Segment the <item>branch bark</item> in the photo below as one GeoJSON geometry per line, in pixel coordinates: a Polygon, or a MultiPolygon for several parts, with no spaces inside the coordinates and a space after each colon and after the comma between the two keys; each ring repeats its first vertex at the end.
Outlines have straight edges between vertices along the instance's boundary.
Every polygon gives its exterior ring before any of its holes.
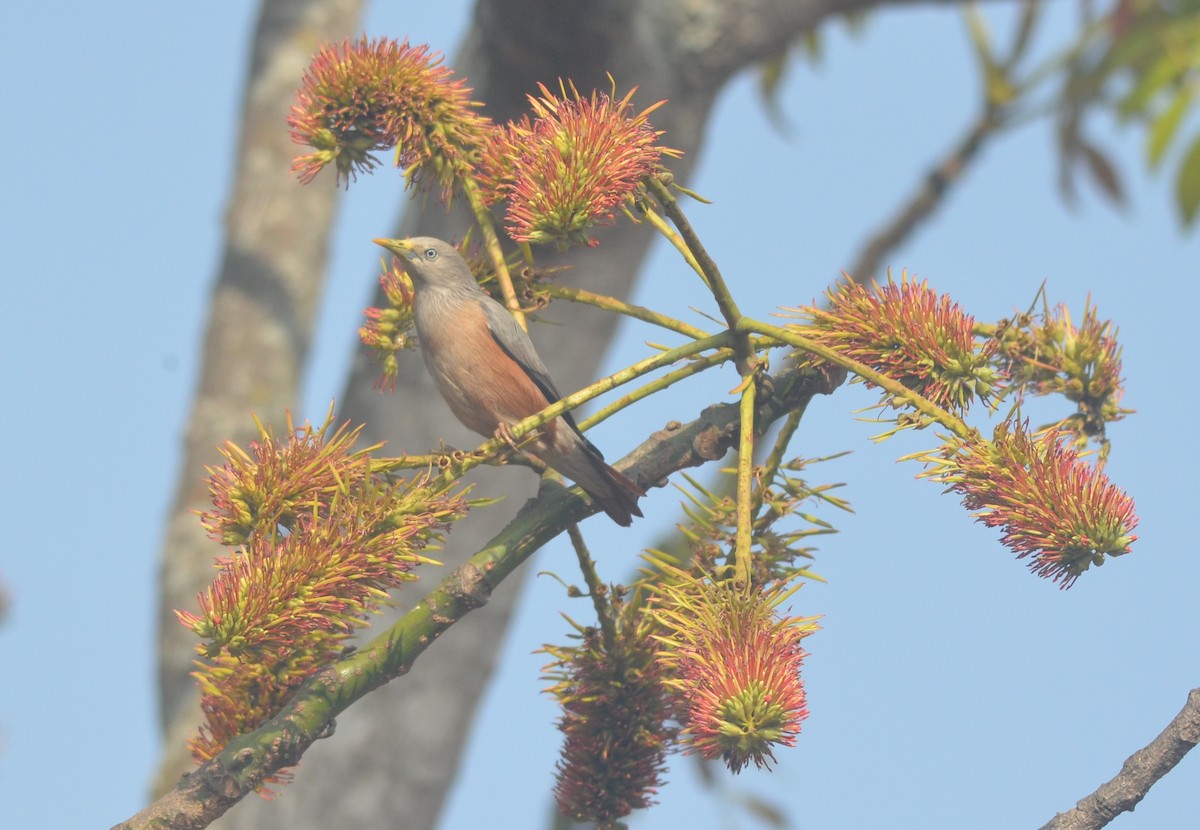
{"type": "Polygon", "coordinates": [[[1183,708],[1163,731],[1152,742],[1129,757],[1118,775],[1103,784],[1094,792],[1079,801],[1073,809],[1057,815],[1040,830],[1096,830],[1106,826],[1121,813],[1133,810],[1147,794],[1152,786],[1174,768],[1190,750],[1200,743],[1200,687],[1191,691],[1183,708]]]}

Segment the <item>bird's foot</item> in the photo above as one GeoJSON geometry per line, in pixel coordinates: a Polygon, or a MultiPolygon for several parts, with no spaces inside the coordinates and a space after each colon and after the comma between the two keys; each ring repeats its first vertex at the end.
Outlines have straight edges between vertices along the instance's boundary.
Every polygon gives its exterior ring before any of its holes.
{"type": "Polygon", "coordinates": [[[501,439],[514,451],[519,451],[519,447],[511,432],[509,425],[502,422],[497,428],[495,432],[495,437],[501,439]]]}

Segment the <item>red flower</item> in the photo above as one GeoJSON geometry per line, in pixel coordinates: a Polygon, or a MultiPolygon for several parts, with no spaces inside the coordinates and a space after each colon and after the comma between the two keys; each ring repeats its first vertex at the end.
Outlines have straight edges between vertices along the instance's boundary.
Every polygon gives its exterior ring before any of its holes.
{"type": "Polygon", "coordinates": [[[1006,422],[997,425],[992,443],[979,438],[952,441],[939,458],[925,458],[937,468],[927,475],[948,485],[963,496],[963,502],[986,526],[1003,528],[1002,542],[1022,558],[1031,557],[1030,570],[1067,588],[1092,565],[1102,565],[1106,556],[1119,556],[1129,552],[1137,522],[1132,499],[1064,443],[1056,430],[1047,431],[1039,437],[1030,436],[1027,427],[1006,422]]]}
{"type": "Polygon", "coordinates": [[[293,141],[313,147],[316,151],[297,158],[292,166],[306,184],[327,164],[335,163],[339,182],[347,182],[361,171],[370,171],[377,163],[371,152],[396,147],[396,165],[406,169],[407,183],[436,184],[449,196],[458,180],[470,170],[489,120],[477,114],[462,80],[451,80],[452,71],[441,65],[442,57],[423,45],[414,47],[385,38],[370,41],[364,36],[356,44],[347,39],[340,46],[326,45],[316,55],[307,69],[289,120],[293,141]]]}
{"type": "Polygon", "coordinates": [[[774,760],[773,746],[793,746],[802,721],[808,714],[800,671],[805,654],[799,642],[818,628],[812,618],[783,618],[775,613],[776,606],[792,593],[778,585],[746,593],[727,584],[689,578],[663,588],[655,610],[664,629],[660,657],[670,672],[668,683],[676,698],[685,750],[701,753],[706,759],[721,756],[735,774],[752,762],[761,767],[774,760]]]}
{"type": "Polygon", "coordinates": [[[862,286],[848,281],[829,294],[829,310],[806,306],[798,311],[812,322],[803,329],[803,334],[898,381],[940,407],[962,412],[977,396],[985,400],[996,392],[999,377],[990,364],[998,344],[991,340],[978,344],[974,334],[974,320],[946,295],[939,295],[924,282],[916,283],[903,274],[899,284],[889,279],[885,285],[862,286]]]}
{"type": "Polygon", "coordinates": [[[529,96],[534,115],[493,130],[482,147],[480,189],[490,202],[508,201],[507,229],[517,241],[597,244],[587,233],[590,228],[611,222],[617,209],[638,187],[643,178],[658,170],[662,155],[677,156],[679,152],[658,145],[659,132],[653,129],[647,118],[663,101],[633,115],[630,102],[636,88],[619,100],[608,94],[596,92],[584,99],[573,86],[562,88],[558,98],[542,85],[540,97],[529,96]]]}
{"type": "Polygon", "coordinates": [[[561,812],[579,821],[610,822],[649,805],[661,782],[666,753],[675,733],[665,724],[670,712],[661,666],[655,660],[654,642],[649,633],[652,623],[643,612],[643,607],[619,602],[613,593],[610,637],[597,628],[577,628],[580,644],[568,647],[548,646],[544,649],[556,659],[543,672],[555,684],[549,690],[563,706],[558,728],[564,733],[564,744],[557,770],[554,793],[561,812]]]}

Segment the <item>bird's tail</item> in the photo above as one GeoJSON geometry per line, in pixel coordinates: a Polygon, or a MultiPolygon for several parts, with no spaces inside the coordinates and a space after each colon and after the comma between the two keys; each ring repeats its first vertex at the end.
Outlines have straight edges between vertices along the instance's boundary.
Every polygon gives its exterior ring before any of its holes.
{"type": "Polygon", "coordinates": [[[538,454],[545,463],[570,478],[589,494],[611,519],[619,525],[626,527],[632,525],[632,516],[643,517],[638,504],[638,499],[646,494],[645,490],[627,476],[606,463],[598,449],[578,433],[574,433],[580,440],[580,444],[565,452],[558,448],[540,447],[538,454]]]}
{"type": "Polygon", "coordinates": [[[646,494],[646,491],[625,475],[600,459],[596,463],[597,479],[603,483],[577,481],[613,521],[622,526],[631,526],[633,516],[642,517],[643,515],[638,505],[638,499],[646,494]]]}

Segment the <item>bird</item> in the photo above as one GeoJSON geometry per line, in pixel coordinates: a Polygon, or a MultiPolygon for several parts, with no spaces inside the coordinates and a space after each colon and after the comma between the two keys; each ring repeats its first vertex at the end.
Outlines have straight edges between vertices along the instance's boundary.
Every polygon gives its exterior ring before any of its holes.
{"type": "MultiPolygon", "coordinates": [[[[464,426],[486,437],[499,437],[515,447],[509,428],[562,398],[530,339],[511,313],[480,287],[460,252],[451,244],[431,236],[402,239],[377,238],[372,241],[392,253],[412,280],[414,289],[413,318],[423,358],[432,379],[454,415],[464,426]]],[[[647,492],[631,479],[606,463],[600,451],[583,435],[569,411],[542,426],[533,439],[520,449],[577,483],[612,520],[623,527],[631,526],[633,516],[643,516],[637,500],[647,492]]]]}

